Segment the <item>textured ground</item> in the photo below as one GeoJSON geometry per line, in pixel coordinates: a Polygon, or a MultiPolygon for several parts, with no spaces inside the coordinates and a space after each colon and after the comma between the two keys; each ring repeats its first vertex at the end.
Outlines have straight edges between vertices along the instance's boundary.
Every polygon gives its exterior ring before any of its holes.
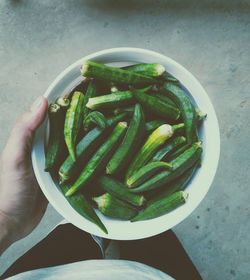
{"type": "MultiPolygon", "coordinates": [[[[3,147],[13,123],[20,113],[24,111],[36,96],[43,94],[49,84],[67,66],[82,56],[101,49],[123,46],[141,47],[161,52],[181,63],[197,77],[206,89],[216,109],[221,129],[221,158],[217,174],[211,189],[202,203],[191,216],[175,228],[176,232],[205,280],[237,279],[242,280],[250,279],[250,224],[249,187],[250,175],[249,171],[250,151],[249,143],[250,127],[249,117],[250,103],[249,85],[250,81],[249,71],[250,67],[250,2],[238,0],[173,1],[139,0],[135,1],[109,0],[43,0],[39,1],[23,0],[1,0],[0,5],[0,111],[1,123],[0,148],[3,147]]],[[[4,270],[9,264],[51,228],[60,218],[50,206],[41,226],[29,237],[11,247],[0,259],[0,271],[4,270]]]]}

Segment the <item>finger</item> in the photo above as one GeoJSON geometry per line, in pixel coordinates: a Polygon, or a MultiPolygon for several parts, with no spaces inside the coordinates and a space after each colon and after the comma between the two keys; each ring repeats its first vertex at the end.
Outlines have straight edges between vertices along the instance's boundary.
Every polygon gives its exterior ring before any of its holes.
{"type": "Polygon", "coordinates": [[[17,166],[26,162],[26,160],[30,158],[30,154],[31,150],[33,137],[37,128],[38,128],[43,121],[46,115],[48,104],[47,99],[41,96],[34,102],[30,108],[30,110],[25,113],[21,117],[17,122],[12,131],[9,139],[3,152],[3,158],[10,164],[17,166]]]}

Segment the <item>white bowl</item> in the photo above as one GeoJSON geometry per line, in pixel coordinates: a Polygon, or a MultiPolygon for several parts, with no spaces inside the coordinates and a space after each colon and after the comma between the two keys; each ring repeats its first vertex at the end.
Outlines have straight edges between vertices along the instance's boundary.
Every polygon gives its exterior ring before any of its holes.
{"type": "Polygon", "coordinates": [[[60,190],[54,183],[49,173],[44,172],[45,159],[44,146],[46,135],[46,121],[37,133],[34,142],[32,157],[33,166],[36,177],[41,188],[47,198],[54,208],[67,220],[79,228],[92,234],[110,239],[123,240],[131,240],[149,237],[165,231],[173,227],[190,215],[203,199],[208,191],[215,175],[219,159],[220,149],[220,141],[218,121],[213,107],[207,94],[202,86],[192,74],[182,66],[173,60],[163,55],[149,50],[134,48],[114,48],[91,54],[79,60],[70,66],[59,75],[49,87],[44,95],[51,102],[57,97],[69,91],[82,80],[80,73],[80,67],[85,60],[93,60],[103,63],[109,63],[121,66],[125,64],[142,62],[145,63],[159,63],[165,66],[166,70],[171,74],[180,80],[183,85],[188,89],[199,108],[208,115],[201,129],[200,136],[203,142],[203,148],[202,167],[198,169],[194,177],[187,188],[189,194],[189,198],[186,204],[167,214],[151,220],[132,223],[128,221],[120,221],[108,218],[96,211],[108,230],[108,234],[103,233],[98,227],[84,218],[73,209],[64,197],[60,190]]]}

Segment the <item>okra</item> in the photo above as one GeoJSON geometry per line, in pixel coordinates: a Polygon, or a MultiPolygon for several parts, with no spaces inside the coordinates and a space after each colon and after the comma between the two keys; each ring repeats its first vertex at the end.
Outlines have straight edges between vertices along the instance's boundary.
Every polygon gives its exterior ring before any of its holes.
{"type": "Polygon", "coordinates": [[[126,165],[130,162],[132,158],[134,153],[140,144],[141,144],[143,135],[145,131],[145,125],[144,114],[139,104],[136,104],[135,107],[133,116],[125,136],[122,142],[109,162],[106,168],[106,173],[109,174],[116,174],[122,170],[123,170],[126,165]]]}
{"type": "Polygon", "coordinates": [[[171,121],[175,121],[180,117],[180,113],[179,109],[161,100],[156,97],[152,96],[151,95],[139,92],[136,90],[133,91],[135,97],[140,104],[148,111],[159,116],[169,120],[171,121]]]}
{"type": "Polygon", "coordinates": [[[73,95],[71,100],[70,105],[66,113],[65,123],[64,128],[64,133],[65,141],[69,151],[70,156],[71,156],[74,161],[76,160],[76,150],[75,152],[76,147],[76,143],[77,137],[81,123],[82,113],[83,104],[84,100],[84,96],[83,93],[75,91],[73,95]]]}
{"type": "Polygon", "coordinates": [[[168,155],[173,152],[181,146],[185,144],[186,142],[186,138],[182,136],[178,136],[180,137],[177,137],[165,144],[161,149],[157,151],[152,160],[154,161],[165,160],[167,155],[168,155]]]}
{"type": "Polygon", "coordinates": [[[45,165],[45,171],[51,171],[56,169],[61,163],[65,150],[65,145],[63,131],[65,116],[65,112],[62,107],[57,104],[52,103],[54,104],[50,104],[48,111],[49,125],[49,139],[47,148],[46,152],[45,165]]]}
{"type": "MultiPolygon", "coordinates": [[[[100,96],[92,98],[90,98],[86,106],[92,110],[96,109],[115,108],[133,104],[135,101],[133,91],[128,90],[126,91],[120,91],[113,93],[100,96]]],[[[152,88],[150,87],[145,87],[147,88],[140,89],[138,90],[138,94],[142,94],[147,92],[152,88]]]]}
{"type": "Polygon", "coordinates": [[[171,83],[165,83],[162,88],[161,92],[168,95],[178,106],[180,108],[182,117],[184,121],[185,126],[185,130],[187,141],[187,143],[191,144],[196,141],[197,141],[196,120],[197,120],[196,116],[196,112],[194,107],[189,98],[183,89],[176,85],[171,83]]]}
{"type": "Polygon", "coordinates": [[[143,63],[139,64],[136,64],[127,66],[121,68],[123,69],[144,75],[153,77],[157,77],[161,76],[164,72],[165,71],[165,67],[163,65],[156,63],[149,64],[143,63]]]}
{"type": "Polygon", "coordinates": [[[91,158],[88,163],[83,169],[80,175],[76,181],[72,184],[71,188],[67,191],[66,196],[69,196],[73,194],[86,184],[104,169],[112,154],[119,141],[124,134],[127,127],[127,123],[125,122],[119,122],[109,137],[107,141],[102,144],[96,152],[91,158]]]}
{"type": "Polygon", "coordinates": [[[167,162],[157,161],[153,161],[155,162],[151,162],[142,167],[130,177],[127,181],[127,185],[130,187],[135,187],[143,183],[157,173],[164,170],[170,170],[172,169],[171,164],[165,163],[167,162]]]}
{"type": "Polygon", "coordinates": [[[200,158],[202,151],[201,142],[196,142],[198,143],[195,143],[188,149],[183,153],[175,159],[170,162],[172,169],[171,171],[165,171],[161,172],[150,179],[149,180],[138,187],[130,190],[132,191],[130,192],[137,193],[143,192],[147,191],[161,187],[166,184],[167,184],[175,179],[180,176],[187,170],[197,162],[200,158]]]}
{"type": "Polygon", "coordinates": [[[149,85],[158,83],[158,81],[151,77],[144,75],[135,73],[131,71],[121,69],[114,67],[109,66],[91,61],[86,61],[82,66],[81,70],[81,74],[86,77],[91,77],[99,79],[104,81],[111,82],[112,82],[119,85],[120,84],[126,84],[138,86],[149,85]]]}
{"type": "Polygon", "coordinates": [[[156,129],[160,126],[164,124],[165,122],[161,120],[151,120],[153,121],[146,122],[146,132],[150,133],[156,129]]]}
{"type": "Polygon", "coordinates": [[[113,84],[112,84],[110,89],[111,93],[114,93],[119,91],[118,87],[113,84]]]}
{"type": "Polygon", "coordinates": [[[70,105],[70,101],[69,98],[65,97],[60,97],[56,100],[56,104],[58,104],[58,105],[66,110],[69,106],[70,105]]]}
{"type": "Polygon", "coordinates": [[[111,108],[115,108],[120,106],[124,106],[132,104],[134,101],[134,97],[132,92],[130,91],[123,91],[118,93],[113,93],[105,95],[99,96],[92,98],[91,97],[86,105],[86,106],[92,110],[99,109],[111,108]]]}
{"type": "MultiPolygon", "coordinates": [[[[99,128],[94,128],[85,135],[77,145],[76,150],[76,159],[75,163],[69,155],[62,164],[59,170],[59,178],[60,184],[62,184],[69,180],[71,180],[76,177],[79,172],[80,166],[82,166],[88,161],[90,157],[98,147],[101,143],[101,141],[106,133],[107,129],[104,130],[99,128]]],[[[107,127],[111,127],[117,124],[118,122],[123,120],[126,114],[121,114],[114,117],[107,119],[107,127]]]]}
{"type": "Polygon", "coordinates": [[[207,116],[207,114],[202,112],[199,108],[195,108],[197,119],[198,124],[205,120],[207,116]]]}
{"type": "Polygon", "coordinates": [[[75,177],[79,171],[80,167],[80,166],[84,165],[82,164],[87,161],[93,152],[95,151],[103,137],[105,131],[102,129],[98,128],[94,128],[94,129],[88,132],[81,140],[77,145],[76,150],[76,161],[73,161],[72,157],[69,155],[66,159],[62,164],[59,170],[59,178],[60,184],[62,184],[71,179],[75,177]]]}
{"type": "Polygon", "coordinates": [[[185,203],[188,197],[188,194],[182,191],[180,191],[174,193],[167,197],[162,198],[149,205],[144,209],[136,216],[131,220],[133,222],[147,220],[156,218],[168,213],[174,210],[185,203]]]}
{"type": "Polygon", "coordinates": [[[150,161],[157,150],[164,144],[166,140],[173,136],[173,132],[172,128],[170,125],[164,124],[159,127],[150,134],[145,143],[138,152],[127,170],[126,179],[127,180],[136,172],[143,166],[150,161]]]}
{"type": "Polygon", "coordinates": [[[127,189],[125,185],[124,185],[120,182],[109,176],[102,176],[98,181],[98,182],[102,188],[103,189],[118,199],[131,204],[135,206],[142,206],[145,202],[145,198],[141,195],[133,194],[127,189]]]}
{"type": "Polygon", "coordinates": [[[173,193],[179,191],[184,191],[194,174],[197,168],[197,163],[195,163],[194,166],[193,166],[186,171],[179,177],[168,185],[162,187],[162,189],[159,189],[159,190],[158,194],[148,201],[147,205],[149,205],[163,198],[167,197],[173,193]]]}
{"type": "Polygon", "coordinates": [[[89,83],[85,96],[83,104],[83,122],[85,122],[85,120],[90,111],[89,108],[86,107],[86,103],[87,104],[89,99],[96,96],[97,94],[97,90],[95,82],[92,79],[89,83]]]}
{"type": "MultiPolygon", "coordinates": [[[[108,234],[108,232],[106,228],[100,219],[97,215],[92,207],[83,194],[75,194],[70,197],[66,197],[66,198],[73,208],[81,215],[88,220],[92,222],[98,226],[104,233],[108,234]]],[[[69,187],[65,185],[61,187],[64,194],[66,194],[69,189],[69,187]]]]}
{"type": "Polygon", "coordinates": [[[122,220],[129,220],[135,216],[137,215],[137,211],[133,207],[126,203],[116,198],[108,193],[106,193],[101,196],[92,198],[96,203],[100,212],[106,216],[122,220]]]}
{"type": "Polygon", "coordinates": [[[166,103],[174,107],[176,107],[176,104],[168,97],[159,93],[152,93],[152,96],[156,97],[166,103]]]}
{"type": "Polygon", "coordinates": [[[186,144],[180,147],[176,150],[168,154],[165,158],[166,160],[171,161],[178,157],[180,155],[187,150],[190,146],[189,144],[186,144]]]}
{"type": "Polygon", "coordinates": [[[104,129],[107,125],[107,121],[105,117],[102,113],[97,111],[92,111],[94,112],[90,112],[85,119],[84,122],[83,126],[85,131],[89,131],[88,130],[92,123],[93,124],[98,125],[96,126],[102,129],[104,129]]]}

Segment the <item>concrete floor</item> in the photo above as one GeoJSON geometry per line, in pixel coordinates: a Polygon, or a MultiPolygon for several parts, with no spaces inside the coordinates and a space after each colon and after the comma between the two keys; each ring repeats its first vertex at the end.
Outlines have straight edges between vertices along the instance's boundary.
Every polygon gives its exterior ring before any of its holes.
{"type": "MultiPolygon", "coordinates": [[[[161,52],[181,63],[197,77],[206,89],[216,109],[221,129],[221,157],[218,171],[211,190],[197,210],[188,218],[174,229],[205,280],[237,279],[242,280],[250,279],[250,222],[249,189],[250,175],[249,171],[250,153],[249,139],[250,131],[250,96],[249,92],[250,82],[249,70],[250,66],[250,1],[218,0],[197,1],[193,0],[158,1],[140,0],[132,1],[112,0],[43,0],[39,1],[23,0],[0,0],[0,109],[1,123],[0,148],[2,149],[16,118],[26,109],[36,96],[41,95],[56,76],[67,66],[82,56],[101,49],[123,46],[129,46],[146,48],[161,52]]],[[[0,264],[1,273],[16,258],[27,249],[61,218],[50,206],[42,223],[32,235],[14,245],[1,257],[0,264]]]]}

